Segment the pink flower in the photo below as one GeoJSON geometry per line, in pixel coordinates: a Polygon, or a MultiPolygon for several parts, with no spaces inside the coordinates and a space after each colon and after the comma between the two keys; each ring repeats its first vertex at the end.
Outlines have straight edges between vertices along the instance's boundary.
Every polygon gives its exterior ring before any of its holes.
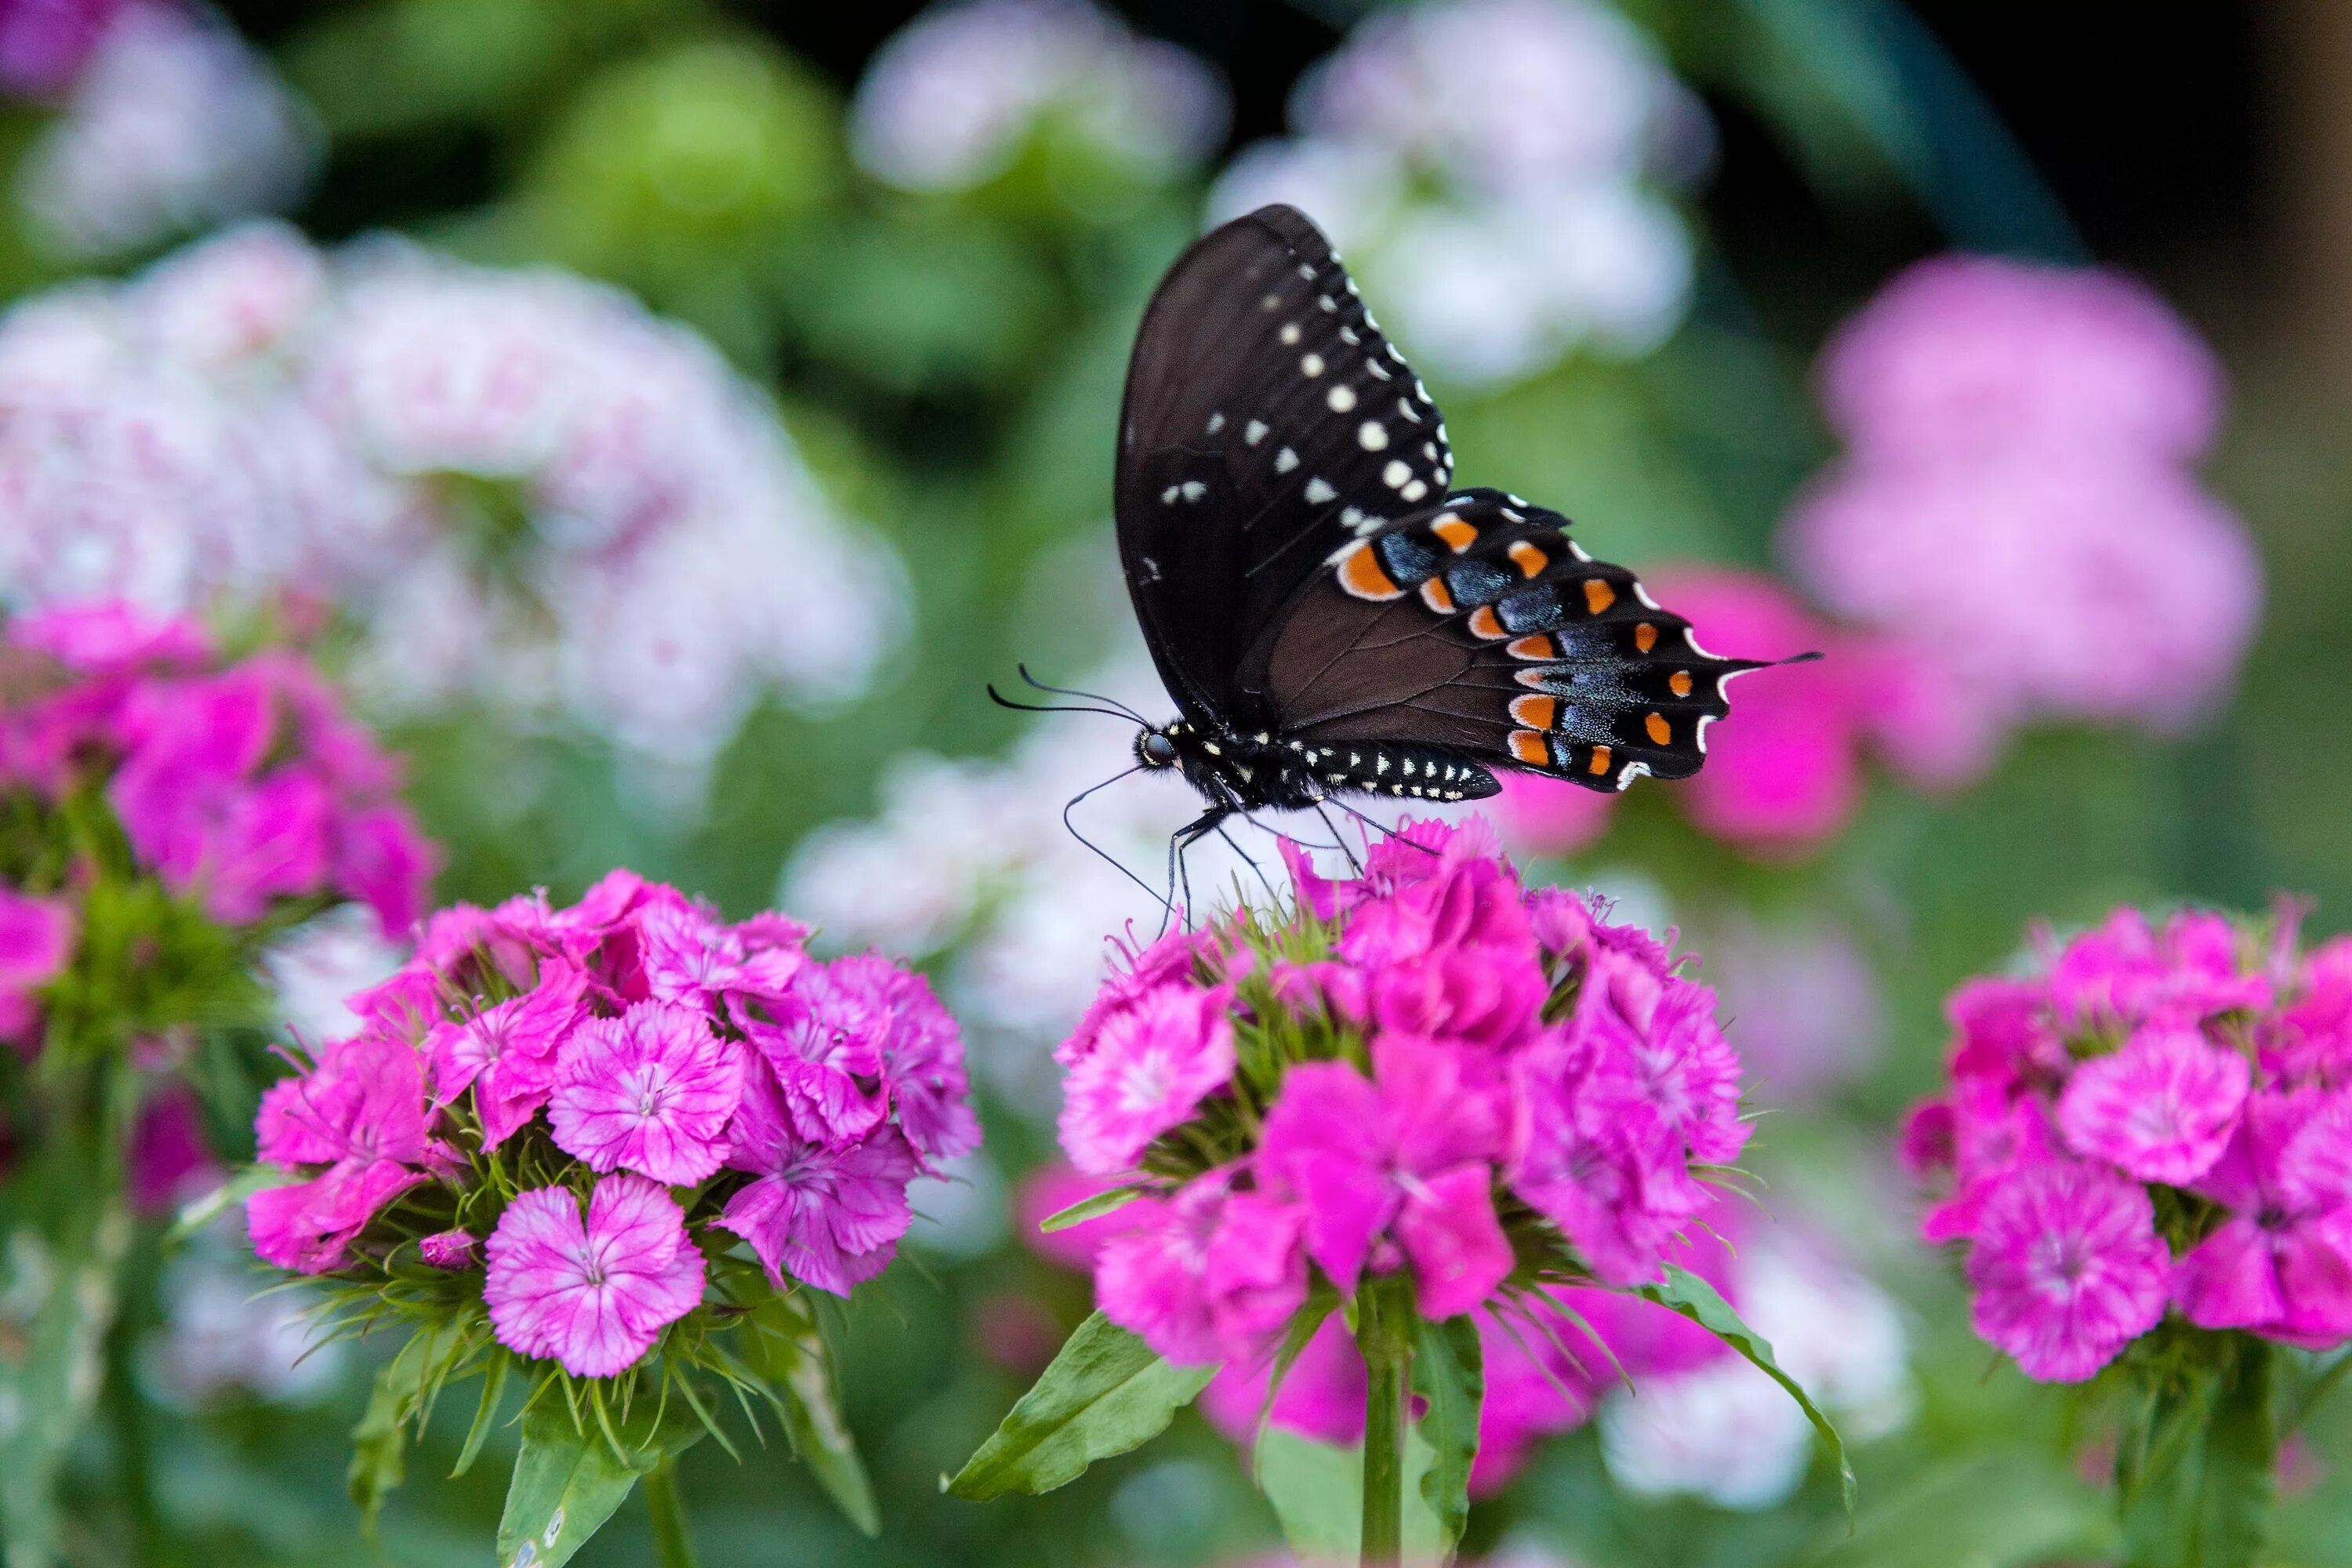
{"type": "Polygon", "coordinates": [[[439,858],[430,840],[425,837],[410,813],[404,806],[391,805],[345,814],[335,827],[332,855],[335,884],[374,910],[381,927],[389,935],[406,931],[421,915],[439,858]]]}
{"type": "Polygon", "coordinates": [[[1638,960],[1606,955],[1596,959],[1578,999],[1576,1025],[1595,1041],[1592,1091],[1630,1113],[1653,1114],[1695,1162],[1727,1165],[1737,1160],[1748,1141],[1748,1128],[1739,1116],[1738,1060],[1716,1022],[1716,995],[1710,988],[1669,973],[1662,977],[1651,964],[1638,960]]]}
{"type": "Polygon", "coordinates": [[[882,1069],[901,1132],[919,1153],[929,1159],[953,1159],[979,1148],[982,1130],[971,1106],[961,1031],[923,977],[874,954],[835,961],[840,964],[865,971],[887,1019],[879,1044],[882,1069]]]}
{"type": "Polygon", "coordinates": [[[1986,1201],[1968,1264],[1977,1332],[2014,1357],[2026,1375],[2043,1382],[2082,1382],[2093,1375],[2133,1339],[2153,1328],[2163,1316],[2170,1259],[2164,1242],[2155,1232],[2153,1206],[2142,1187],[2095,1167],[2053,1161],[2020,1170],[1986,1201]]]}
{"type": "Polygon", "coordinates": [[[208,1142],[197,1101],[187,1089],[176,1085],[142,1108],[135,1127],[130,1154],[130,1190],[133,1206],[145,1215],[163,1215],[190,1195],[217,1184],[225,1173],[208,1142]]]}
{"type": "Polygon", "coordinates": [[[1108,978],[1069,1037],[1055,1048],[1055,1060],[1066,1067],[1073,1066],[1092,1052],[1105,1026],[1169,984],[1191,978],[1207,949],[1207,933],[1187,930],[1172,931],[1147,947],[1135,950],[1118,946],[1125,963],[1114,963],[1108,978]]]}
{"type": "Polygon", "coordinates": [[[749,1240],[778,1289],[786,1289],[786,1275],[841,1296],[884,1269],[912,1217],[905,1189],[919,1169],[914,1154],[893,1125],[878,1125],[860,1142],[836,1147],[802,1137],[786,1096],[769,1073],[753,1069],[746,1078],[742,1100],[729,1130],[728,1165],[757,1178],[733,1194],[717,1225],[749,1240]]]}
{"type": "Polygon", "coordinates": [[[600,1173],[626,1167],[668,1185],[697,1184],[718,1170],[729,1151],[725,1132],[744,1094],[745,1059],[741,1047],[713,1034],[706,1016],[694,1008],[651,1001],[638,1005],[618,1018],[593,1018],[580,1026],[563,1054],[548,1109],[554,1142],[600,1173]]]}
{"type": "Polygon", "coordinates": [[[483,1294],[498,1339],[520,1355],[553,1359],[575,1376],[614,1376],[637,1363],[657,1341],[663,1329],[690,1312],[701,1300],[705,1272],[703,1258],[688,1240],[678,1205],[655,1181],[620,1173],[598,1181],[589,1199],[584,1225],[578,1195],[565,1187],[547,1187],[522,1193],[510,1203],[487,1244],[488,1269],[483,1294]]]}
{"type": "Polygon", "coordinates": [[[2325,1348],[2352,1334],[2352,1099],[2305,1089],[2252,1095],[2229,1149],[2194,1189],[2230,1211],[2230,1217],[2179,1261],[2172,1280],[2173,1297],[2190,1321],[2206,1328],[2245,1328],[2288,1342],[2325,1348]]]}
{"type": "Polygon", "coordinates": [[[324,1273],[342,1264],[348,1245],[383,1205],[450,1160],[450,1152],[429,1137],[421,1058],[404,1043],[364,1036],[327,1047],[310,1072],[279,1081],[264,1095],[257,1120],[259,1159],[290,1168],[324,1163],[329,1168],[308,1181],[257,1192],[247,1200],[248,1224],[256,1251],[265,1260],[301,1273],[324,1273]]]}
{"type": "Polygon", "coordinates": [[[434,1063],[436,1097],[446,1104],[472,1086],[485,1149],[496,1149],[545,1104],[556,1082],[558,1050],[583,1017],[585,978],[576,971],[551,965],[539,985],[523,994],[495,1005],[461,1022],[439,1022],[425,1043],[434,1063]]]}
{"type": "Polygon", "coordinates": [[[1209,1364],[1227,1359],[1234,1350],[1219,1332],[1206,1279],[1213,1243],[1223,1218],[1231,1174],[1213,1173],[1183,1185],[1150,1222],[1108,1239],[1100,1251],[1095,1274],[1097,1305],[1108,1320],[1135,1333],[1162,1356],[1181,1364],[1209,1364]]]}
{"type": "Polygon", "coordinates": [[[1070,1068],[1066,1084],[1066,1103],[1059,1121],[1061,1143],[1078,1171],[1091,1174],[1108,1174],[1131,1168],[1156,1136],[1188,1119],[1204,1098],[1226,1086],[1234,1069],[1230,987],[1202,989],[1174,983],[1143,996],[1105,1022],[1089,1054],[1070,1068]]]}
{"type": "Polygon", "coordinates": [[[1654,576],[1654,591],[1705,630],[1710,647],[1743,658],[1785,658],[1807,652],[1825,652],[1822,661],[1761,670],[1738,679],[1733,712],[1706,731],[1706,763],[1698,774],[1671,789],[1677,804],[1702,831],[1733,844],[1768,854],[1802,851],[1833,836],[1857,809],[1863,791],[1860,748],[1874,661],[1861,645],[1849,646],[1819,624],[1780,585],[1762,574],[1685,567],[1654,576]]]}
{"type": "Polygon", "coordinates": [[[1495,1161],[1506,1156],[1511,1130],[1507,1104],[1488,1087],[1465,1082],[1454,1053],[1420,1042],[1384,1036],[1376,1053],[1377,1085],[1343,1062],[1308,1063],[1291,1068],[1267,1116],[1257,1158],[1261,1180],[1275,1193],[1304,1205],[1306,1251],[1343,1292],[1352,1292],[1366,1264],[1392,1268],[1374,1248],[1386,1237],[1414,1268],[1420,1310],[1430,1319],[1451,1317],[1484,1302],[1510,1270],[1513,1258],[1495,1211],[1491,1191],[1495,1161]]]}
{"type": "MultiPolygon", "coordinates": [[[[1286,1374],[1271,1408],[1271,1424],[1318,1441],[1341,1446],[1352,1445],[1361,1437],[1365,1399],[1366,1370],[1342,1315],[1335,1311],[1319,1326],[1286,1374]]],[[[1210,1422],[1234,1443],[1250,1443],[1255,1437],[1272,1369],[1271,1349],[1254,1356],[1228,1360],[1201,1395],[1200,1406],[1210,1422]]]]}
{"type": "Polygon", "coordinates": [[[2244,1056],[2215,1048],[2192,1026],[2151,1024],[2136,1030],[2118,1053],[2094,1058],[2077,1068],[2059,1102],[2060,1123],[2069,1145],[2078,1153],[2107,1161],[2139,1180],[2184,1186],[2204,1173],[2221,1157],[2246,1099],[2252,1074],[2244,1056]]]}
{"type": "Polygon", "coordinates": [[[0,888],[0,1036],[29,1038],[37,1019],[29,994],[60,973],[72,955],[78,923],[71,908],[61,900],[29,897],[9,889],[0,888]]]}
{"type": "Polygon", "coordinates": [[[1109,1237],[1150,1223],[1160,1205],[1159,1199],[1139,1194],[1110,1213],[1050,1232],[1041,1229],[1043,1221],[1118,1184],[1112,1181],[1082,1175],[1066,1165],[1049,1164],[1024,1177],[1016,1195],[1016,1234],[1024,1245],[1045,1259],[1073,1270],[1091,1271],[1101,1248],[1109,1237]]]}
{"type": "Polygon", "coordinates": [[[1832,424],[1852,442],[1885,451],[2001,453],[2024,442],[2061,448],[2092,444],[2149,459],[2180,461],[2200,455],[2218,430],[2223,390],[2220,367],[2210,352],[2166,304],[2145,287],[2116,273],[2040,266],[1991,258],[1950,255],[1920,263],[1898,278],[1838,332],[1823,357],[1822,398],[1832,424]]]}
{"type": "Polygon", "coordinates": [[[2123,908],[2102,925],[2075,938],[2059,953],[2051,969],[2050,995],[2058,1020],[2071,1028],[2111,1027],[2152,1019],[2196,1020],[2220,1013],[2263,1008],[2272,1000],[2267,976],[2240,970],[2236,934],[2230,921],[2216,913],[2190,910],[2175,915],[2158,932],[2137,909],[2123,908]]]}
{"type": "Polygon", "coordinates": [[[481,1248],[478,1238],[461,1229],[451,1229],[426,1236],[419,1241],[420,1255],[428,1266],[444,1270],[454,1271],[471,1267],[481,1248]]]}
{"type": "Polygon", "coordinates": [[[804,1136],[844,1145],[863,1138],[887,1115],[890,1103],[881,1049],[892,1019],[892,998],[878,987],[874,961],[844,959],[803,967],[788,993],[766,1005],[777,1021],[751,1018],[745,1026],[748,1036],[773,1070],[804,1136]]]}

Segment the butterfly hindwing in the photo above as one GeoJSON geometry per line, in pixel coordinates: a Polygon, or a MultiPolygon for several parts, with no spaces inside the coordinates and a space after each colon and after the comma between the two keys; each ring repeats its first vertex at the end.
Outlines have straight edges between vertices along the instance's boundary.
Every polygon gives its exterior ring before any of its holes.
{"type": "Polygon", "coordinates": [[[1316,743],[1412,742],[1446,748],[1468,761],[1562,777],[1597,790],[1621,789],[1642,772],[1670,780],[1696,773],[1704,759],[1706,726],[1728,712],[1724,681],[1757,665],[1713,656],[1692,642],[1688,621],[1658,605],[1629,570],[1591,559],[1569,540],[1567,519],[1496,490],[1462,491],[1337,548],[1267,637],[1250,677],[1284,735],[1316,743]]]}
{"type": "Polygon", "coordinates": [[[1341,544],[1442,497],[1454,466],[1438,410],[1407,364],[1374,322],[1327,240],[1295,209],[1273,205],[1225,225],[1202,237],[1173,266],[1148,308],[1129,367],[1119,437],[1115,505],[1123,564],[1143,631],[1167,686],[1194,718],[1250,721],[1236,679],[1246,655],[1341,544]]]}

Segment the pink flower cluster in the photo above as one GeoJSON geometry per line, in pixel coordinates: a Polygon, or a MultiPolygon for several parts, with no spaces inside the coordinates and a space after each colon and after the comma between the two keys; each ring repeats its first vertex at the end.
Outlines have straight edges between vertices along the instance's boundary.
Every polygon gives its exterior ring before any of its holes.
{"type": "MultiPolygon", "coordinates": [[[[1583,1426],[1614,1381],[1680,1373],[1713,1363],[1729,1353],[1720,1341],[1666,1309],[1614,1291],[1549,1285],[1505,1310],[1477,1320],[1485,1376],[1478,1448],[1470,1483],[1482,1497],[1499,1490],[1526,1463],[1538,1441],[1583,1426]]],[[[1261,1417],[1313,1440],[1345,1446],[1361,1438],[1366,1372],[1343,1321],[1335,1314],[1322,1324],[1287,1373],[1268,1411],[1271,1359],[1263,1353],[1223,1366],[1200,1397],[1208,1421],[1238,1445],[1254,1441],[1261,1417]]],[[[1743,1233],[1738,1201],[1718,1197],[1685,1226],[1692,1237],[1669,1243],[1662,1258],[1701,1275],[1738,1306],[1730,1247],[1743,1233]]],[[[1038,1250],[1056,1263],[1090,1271],[1112,1238],[1152,1226],[1162,1205],[1146,1197],[1100,1218],[1034,1238],[1038,1250]]],[[[1024,1194],[1024,1214],[1034,1222],[1105,1189],[1105,1181],[1064,1170],[1041,1173],[1024,1194]]]]}
{"type": "Polygon", "coordinates": [[[1716,1026],[1714,994],[1678,974],[1667,950],[1641,931],[1602,924],[1584,901],[1555,889],[1525,890],[1484,825],[1419,823],[1371,850],[1362,878],[1326,881],[1299,850],[1289,848],[1299,910],[1284,928],[1238,921],[1163,939],[1113,978],[1058,1056],[1067,1069],[1061,1142],[1078,1171],[1097,1177],[1141,1173],[1150,1205],[1130,1205],[1095,1263],[1097,1292],[1105,1313],[1177,1362],[1251,1361],[1307,1299],[1314,1271],[1345,1295],[1369,1276],[1408,1271],[1422,1315],[1440,1320],[1494,1304],[1559,1258],[1561,1275],[1622,1286],[1658,1279],[1662,1252],[1706,1211],[1710,1194],[1694,1167],[1733,1161],[1747,1139],[1738,1103],[1738,1061],[1716,1026]]]}
{"type": "Polygon", "coordinates": [[[958,1031],[920,977],[870,955],[819,963],[803,951],[804,927],[772,913],[730,925],[671,889],[615,870],[568,909],[526,895],[488,910],[460,904],[425,921],[415,957],[388,981],[351,999],[364,1026],[265,1096],[257,1125],[260,1158],[300,1178],[248,1200],[251,1239],[265,1261],[311,1275],[379,1265],[413,1240],[425,1264],[461,1271],[486,1260],[482,1299],[500,1343],[586,1377],[621,1373],[702,1299],[711,1228],[746,1241],[777,1289],[790,1278],[843,1295],[886,1267],[910,1219],[906,1187],[932,1163],[978,1146],[958,1031]]]}
{"type": "Polygon", "coordinates": [[[2221,418],[2221,376],[2208,349],[2153,293],[2120,276],[1954,256],[1924,263],[1896,279],[1832,342],[1822,364],[1824,407],[1848,452],[1787,518],[1782,544],[1800,580],[1831,610],[1906,645],[1935,721],[1911,736],[1916,763],[1959,781],[1988,765],[2008,730],[2036,720],[2130,721],[2172,730],[2209,707],[2230,685],[2255,626],[2262,600],[2261,567],[2242,521],[2198,487],[2191,465],[2210,443],[2221,418]]]}
{"type": "Polygon", "coordinates": [[[266,651],[231,664],[222,659],[201,631],[187,622],[152,619],[118,603],[28,613],[0,631],[0,788],[27,791],[52,805],[83,786],[100,785],[140,863],[173,891],[199,898],[208,914],[231,925],[256,921],[279,899],[328,895],[368,903],[388,932],[405,929],[420,913],[436,856],[396,796],[399,771],[364,730],[344,716],[336,694],[307,662],[285,651],[266,651]]]}
{"type": "Polygon", "coordinates": [[[2216,914],[2189,910],[2158,924],[2126,908],[2097,928],[2047,951],[2031,976],[1972,980],[1952,995],[1951,1089],[1915,1110],[1903,1135],[1906,1163],[1943,1189],[1922,1226],[1929,1240],[1964,1242],[1977,1330],[2038,1380],[2073,1382],[2090,1377],[2173,1310],[2198,1329],[2244,1330],[2287,1343],[2320,1349],[2352,1340],[2352,939],[2338,938],[2298,955],[2291,924],[2267,942],[2216,914]]]}

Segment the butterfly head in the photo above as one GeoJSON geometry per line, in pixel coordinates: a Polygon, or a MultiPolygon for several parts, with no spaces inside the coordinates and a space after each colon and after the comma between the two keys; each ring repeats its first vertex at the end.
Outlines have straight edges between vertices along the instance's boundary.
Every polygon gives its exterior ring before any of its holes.
{"type": "Polygon", "coordinates": [[[1134,752],[1139,763],[1147,769],[1164,770],[1177,766],[1181,759],[1176,735],[1181,724],[1173,722],[1160,727],[1146,727],[1139,731],[1134,742],[1134,752]]]}

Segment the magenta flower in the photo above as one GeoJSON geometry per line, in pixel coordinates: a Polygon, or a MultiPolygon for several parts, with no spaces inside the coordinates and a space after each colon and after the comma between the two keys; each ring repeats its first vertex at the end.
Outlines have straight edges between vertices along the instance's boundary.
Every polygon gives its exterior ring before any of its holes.
{"type": "Polygon", "coordinates": [[[2154,1209],[2144,1189],[2118,1176],[2089,1166],[2049,1161],[2021,1173],[1986,1202],[1967,1268],[1976,1294],[1971,1315],[1979,1334],[2014,1357],[2027,1375],[2044,1382],[2084,1382],[2163,1317],[2170,1260],[2165,1243],[2154,1231],[2154,1209]]]}
{"type": "Polygon", "coordinates": [[[2150,1025],[2135,1031],[2119,1052],[2087,1061],[2074,1072],[2059,1102],[2059,1120],[2068,1143],[2077,1153],[2106,1161],[2139,1180],[2180,1186],[2204,1174],[2223,1153],[2248,1093],[2252,1073],[2244,1056],[2213,1047],[2194,1026],[2150,1025]]]}
{"type": "Polygon", "coordinates": [[[889,1092],[884,1079],[883,1044],[892,1020],[891,1000],[877,988],[874,973],[856,961],[845,959],[804,967],[791,990],[763,1009],[776,1016],[775,1023],[754,1018],[746,1024],[746,1033],[775,1074],[803,1136],[834,1144],[854,1143],[881,1123],[889,1110],[889,1092]]]}
{"type": "Polygon", "coordinates": [[[1055,1060],[1066,1067],[1074,1066],[1093,1051],[1104,1027],[1168,985],[1192,977],[1207,947],[1206,934],[1185,930],[1173,931],[1140,950],[1115,943],[1121,962],[1115,962],[1108,978],[1069,1037],[1055,1048],[1055,1060]]]}
{"type": "MultiPolygon", "coordinates": [[[[1272,1424],[1318,1441],[1343,1447],[1354,1444],[1362,1436],[1366,1372],[1343,1318],[1335,1312],[1323,1322],[1303,1349],[1276,1394],[1270,1415],[1272,1424]]],[[[1200,1396],[1200,1407],[1212,1425],[1237,1444],[1255,1444],[1274,1361],[1270,1351],[1264,1355],[1227,1361],[1200,1396]]]]}
{"type": "Polygon", "coordinates": [[[479,1239],[463,1229],[451,1229],[426,1236],[419,1241],[420,1253],[426,1263],[436,1268],[453,1271],[471,1267],[479,1254],[481,1247],[479,1239]]]}
{"type": "Polygon", "coordinates": [[[2229,1211],[2229,1217],[2179,1261],[2172,1280],[2173,1297],[2190,1321],[2205,1328],[2245,1328],[2293,1343],[2324,1349],[2352,1334],[2352,1101],[2340,1095],[2306,1089],[2254,1094],[2228,1149],[2195,1189],[2229,1211]]]}
{"type": "Polygon", "coordinates": [[[1069,1069],[1060,1125],[1062,1145],[1079,1172],[1105,1175],[1131,1168],[1155,1137],[1188,1119],[1203,1099],[1226,1086],[1234,1068],[1233,1028],[1227,1013],[1233,996],[1229,988],[1201,989],[1170,984],[1138,1000],[1103,1024],[1090,1052],[1069,1069]]]}
{"type": "Polygon", "coordinates": [[[639,1004],[619,1018],[593,1018],[578,1028],[563,1057],[549,1105],[550,1124],[557,1145],[601,1173],[626,1167],[671,1186],[698,1184],[717,1171],[729,1152],[725,1132],[742,1098],[746,1062],[741,1047],[713,1034],[705,1014],[691,1008],[656,1002],[639,1004]]]}
{"type": "Polygon", "coordinates": [[[1376,1058],[1377,1086],[1344,1063],[1308,1063],[1292,1068],[1267,1116],[1258,1157],[1260,1177],[1271,1190],[1304,1205],[1306,1251],[1344,1293],[1353,1290],[1378,1242],[1387,1237],[1412,1264],[1422,1314],[1433,1320],[1453,1316],[1481,1304],[1509,1272],[1513,1256],[1496,1216],[1491,1191],[1495,1162],[1507,1156],[1511,1131],[1507,1103],[1493,1086],[1465,1080],[1459,1062],[1446,1051],[1402,1037],[1383,1037],[1376,1058]]]}
{"type": "Polygon", "coordinates": [[[1207,1278],[1212,1247],[1223,1220],[1230,1179],[1211,1175],[1187,1184],[1147,1223],[1108,1239],[1099,1252],[1095,1279],[1097,1300],[1108,1320],[1135,1333],[1162,1356],[1180,1364],[1211,1364],[1226,1359],[1229,1346],[1219,1331],[1207,1278]]]}
{"type": "Polygon", "coordinates": [[[2068,1027],[2110,1027],[2143,1019],[2197,1020],[2221,1013],[2262,1009],[2272,1001],[2272,985],[2266,974],[2241,970],[2236,933],[2227,919],[2206,911],[2184,910],[2156,931],[2137,910],[2118,909],[2105,924],[2069,942],[2052,965],[2049,984],[2051,1005],[2058,1023],[2068,1027]]]}
{"type": "Polygon", "coordinates": [[[928,1159],[952,1159],[970,1153],[981,1145],[981,1127],[971,1106],[961,1031],[921,974],[898,967],[876,954],[837,960],[836,964],[864,971],[888,1019],[880,1044],[882,1068],[900,1130],[918,1153],[928,1159]]]}
{"type": "Polygon", "coordinates": [[[499,1341],[520,1355],[554,1360],[576,1376],[613,1376],[634,1365],[652,1348],[665,1327],[689,1313],[702,1300],[704,1259],[688,1239],[680,1206],[656,1184],[641,1176],[617,1173],[596,1182],[583,1222],[579,1196],[565,1187],[541,1188],[520,1194],[510,1203],[487,1244],[488,1268],[483,1294],[499,1341]]]}
{"type": "Polygon", "coordinates": [[[485,1149],[498,1148],[545,1105],[557,1079],[558,1050],[584,1016],[585,978],[577,971],[551,965],[539,985],[523,994],[495,1005],[460,1023],[443,1022],[435,1027],[425,1044],[433,1060],[436,1099],[446,1104],[472,1086],[485,1149]]]}
{"type": "Polygon", "coordinates": [[[326,1164],[326,1170],[301,1183],[258,1191],[247,1200],[248,1224],[256,1251],[264,1260],[302,1273],[324,1273],[342,1264],[349,1242],[383,1205],[453,1158],[448,1149],[430,1137],[420,1058],[404,1043],[363,1037],[327,1047],[311,1072],[278,1082],[263,1098],[257,1121],[258,1158],[288,1168],[326,1164]]]}
{"type": "Polygon", "coordinates": [[[0,887],[0,1037],[32,1050],[37,1046],[39,1016],[31,994],[61,973],[71,956],[78,922],[71,907],[61,900],[34,898],[0,887]]]}
{"type": "Polygon", "coordinates": [[[716,1224],[749,1241],[778,1289],[786,1289],[786,1275],[843,1297],[886,1268],[912,1217],[905,1188],[920,1167],[894,1125],[878,1125],[863,1142],[842,1148],[803,1137],[788,1097],[769,1073],[753,1069],[747,1076],[741,1100],[729,1131],[728,1165],[757,1178],[735,1193],[716,1224]]]}

